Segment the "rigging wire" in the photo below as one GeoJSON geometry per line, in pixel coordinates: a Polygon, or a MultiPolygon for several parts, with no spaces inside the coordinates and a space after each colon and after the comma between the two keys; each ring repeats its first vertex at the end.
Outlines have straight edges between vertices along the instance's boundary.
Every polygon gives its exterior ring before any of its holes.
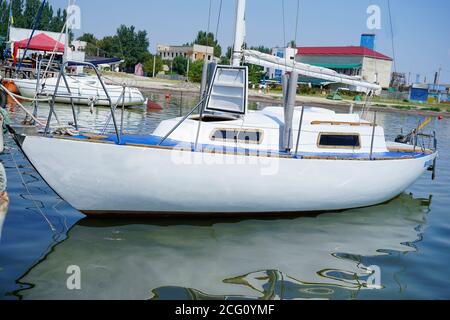
{"type": "MultiPolygon", "coordinates": [[[[208,20],[206,36],[206,46],[210,45],[209,44],[209,37],[211,21],[212,9],[212,0],[209,0],[209,7],[208,20]]],[[[207,47],[206,49],[206,55],[207,53],[207,47]]]]}
{"type": "Polygon", "coordinates": [[[10,155],[12,160],[21,180],[23,185],[27,192],[30,198],[30,199],[33,203],[38,211],[49,226],[52,232],[56,232],[56,229],[38,204],[38,201],[34,199],[33,195],[32,195],[24,178],[19,168],[19,166],[14,156],[14,151],[12,148],[10,151],[10,155]]]}
{"type": "Polygon", "coordinates": [[[394,35],[392,18],[392,14],[390,0],[387,0],[389,16],[390,25],[391,39],[392,48],[394,63],[393,61],[394,71],[397,72],[396,61],[396,56],[394,39],[394,35]]]}
{"type": "Polygon", "coordinates": [[[285,0],[282,0],[282,17],[283,35],[283,47],[286,46],[287,46],[286,37],[286,31],[285,14],[285,0]]]}
{"type": "Polygon", "coordinates": [[[295,39],[295,44],[298,48],[298,34],[299,22],[300,6],[300,0],[297,0],[297,6],[296,21],[295,34],[294,41],[295,39]]]}
{"type": "Polygon", "coordinates": [[[218,38],[219,30],[221,18],[223,2],[223,0],[220,0],[220,2],[218,16],[215,35],[216,41],[218,38]]]}

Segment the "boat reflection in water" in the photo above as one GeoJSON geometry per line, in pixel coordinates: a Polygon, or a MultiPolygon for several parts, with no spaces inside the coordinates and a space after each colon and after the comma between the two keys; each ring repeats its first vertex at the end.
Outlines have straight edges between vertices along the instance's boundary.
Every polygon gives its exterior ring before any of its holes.
{"type": "Polygon", "coordinates": [[[374,207],[293,219],[270,220],[216,221],[147,221],[119,221],[87,219],[82,221],[70,231],[68,239],[59,245],[40,263],[28,272],[20,282],[30,287],[18,293],[24,299],[252,299],[297,299],[310,298],[341,299],[356,298],[360,292],[375,288],[383,290],[384,280],[391,279],[397,270],[383,270],[382,285],[374,288],[370,279],[373,274],[364,263],[366,259],[400,252],[404,253],[417,251],[414,243],[420,241],[422,228],[426,223],[430,200],[415,199],[406,194],[388,203],[374,207]],[[81,272],[81,290],[67,290],[66,283],[68,278],[67,267],[72,265],[80,266],[81,272]]]}

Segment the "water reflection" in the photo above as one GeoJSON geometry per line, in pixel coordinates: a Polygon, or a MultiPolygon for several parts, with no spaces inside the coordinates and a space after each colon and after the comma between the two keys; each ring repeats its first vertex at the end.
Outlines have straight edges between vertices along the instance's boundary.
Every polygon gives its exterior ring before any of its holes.
{"type": "MultiPolygon", "coordinates": [[[[386,204],[375,207],[309,217],[273,220],[213,221],[166,221],[123,221],[86,219],[77,224],[69,233],[67,240],[55,247],[47,257],[28,272],[19,282],[29,284],[29,289],[18,292],[19,297],[27,299],[247,299],[299,299],[308,298],[339,299],[356,298],[364,291],[370,291],[369,278],[374,274],[366,265],[366,259],[416,251],[415,243],[420,241],[422,229],[426,222],[430,201],[426,199],[415,199],[410,195],[404,195],[386,204]],[[69,265],[78,265],[82,271],[82,291],[68,291],[66,285],[67,276],[66,271],[69,265]]],[[[389,285],[397,270],[381,269],[383,275],[382,286],[389,285]]]]}

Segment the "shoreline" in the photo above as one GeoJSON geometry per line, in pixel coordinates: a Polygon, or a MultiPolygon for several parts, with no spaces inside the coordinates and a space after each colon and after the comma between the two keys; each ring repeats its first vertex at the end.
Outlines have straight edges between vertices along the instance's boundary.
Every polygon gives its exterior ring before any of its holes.
{"type": "MultiPolygon", "coordinates": [[[[119,82],[136,88],[140,90],[145,94],[163,94],[180,95],[184,97],[199,98],[200,84],[175,81],[134,76],[129,74],[117,76],[116,74],[107,73],[106,77],[115,82],[119,82]]],[[[364,102],[357,102],[345,100],[338,101],[330,100],[322,97],[312,96],[305,96],[297,95],[296,103],[303,104],[314,107],[330,108],[336,110],[350,110],[350,105],[354,104],[354,110],[360,111],[364,106],[364,102]]],[[[384,106],[380,106],[380,102],[373,102],[370,111],[423,116],[440,117],[450,118],[450,112],[446,111],[442,111],[438,112],[429,110],[421,110],[419,106],[417,109],[401,109],[394,107],[394,104],[387,104],[384,106]]],[[[257,103],[281,105],[282,100],[282,94],[268,94],[260,93],[256,90],[250,88],[248,96],[250,102],[257,103]]]]}

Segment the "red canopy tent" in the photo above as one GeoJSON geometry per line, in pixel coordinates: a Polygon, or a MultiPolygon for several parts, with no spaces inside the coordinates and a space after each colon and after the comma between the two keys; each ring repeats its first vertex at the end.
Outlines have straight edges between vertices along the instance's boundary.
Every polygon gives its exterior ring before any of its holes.
{"type": "MultiPolygon", "coordinates": [[[[50,52],[56,51],[57,52],[64,52],[64,44],[56,41],[52,38],[43,33],[40,33],[32,38],[27,49],[32,50],[50,52]]],[[[15,42],[14,45],[14,63],[16,63],[18,50],[27,48],[29,40],[28,38],[23,40],[15,42]]]]}

